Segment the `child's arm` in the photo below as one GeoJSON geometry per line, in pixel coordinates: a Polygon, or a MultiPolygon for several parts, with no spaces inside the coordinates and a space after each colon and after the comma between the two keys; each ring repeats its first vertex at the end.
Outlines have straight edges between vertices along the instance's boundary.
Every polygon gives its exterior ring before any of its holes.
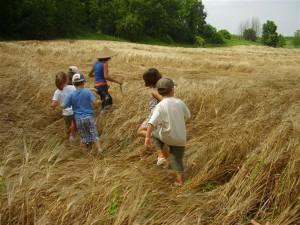
{"type": "Polygon", "coordinates": [[[71,94],[70,96],[69,94],[69,97],[68,95],[64,101],[64,103],[62,107],[65,109],[66,108],[68,108],[72,106],[71,94]]]}
{"type": "Polygon", "coordinates": [[[161,101],[163,98],[158,92],[157,90],[153,90],[151,93],[153,97],[157,99],[159,101],[161,101]]]}
{"type": "Polygon", "coordinates": [[[109,77],[108,69],[108,65],[107,61],[104,65],[104,76],[107,81],[110,81],[116,83],[120,85],[124,84],[123,83],[122,81],[119,81],[115,79],[110,76],[109,77]]]}
{"type": "Polygon", "coordinates": [[[146,134],[145,142],[145,146],[147,147],[151,147],[152,143],[152,133],[155,128],[159,122],[160,120],[160,108],[157,106],[154,110],[148,122],[148,126],[146,134]]]}
{"type": "Polygon", "coordinates": [[[154,127],[153,125],[149,123],[148,126],[146,134],[145,143],[145,147],[151,147],[152,145],[152,138],[151,140],[153,129],[154,131],[154,127]]]}
{"type": "Polygon", "coordinates": [[[90,77],[94,77],[94,67],[92,67],[92,68],[88,75],[90,77]]]}
{"type": "Polygon", "coordinates": [[[95,109],[100,107],[101,103],[101,100],[97,99],[95,99],[92,104],[93,104],[93,108],[95,109]]]}
{"type": "Polygon", "coordinates": [[[52,100],[51,106],[54,110],[58,105],[59,107],[59,102],[55,100],[52,100]]]}
{"type": "Polygon", "coordinates": [[[101,104],[101,100],[97,99],[97,97],[93,94],[91,89],[89,88],[88,87],[89,93],[90,102],[91,104],[94,109],[99,107],[101,104]]]}
{"type": "Polygon", "coordinates": [[[183,105],[184,113],[185,121],[190,119],[191,117],[191,113],[189,109],[184,102],[183,105]]]}
{"type": "Polygon", "coordinates": [[[98,93],[98,90],[95,88],[88,88],[88,89],[96,94],[98,93]]]}

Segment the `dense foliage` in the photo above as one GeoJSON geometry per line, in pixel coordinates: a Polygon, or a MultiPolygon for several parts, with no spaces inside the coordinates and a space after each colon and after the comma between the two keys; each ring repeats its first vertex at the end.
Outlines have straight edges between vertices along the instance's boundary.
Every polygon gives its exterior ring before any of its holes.
{"type": "Polygon", "coordinates": [[[88,31],[97,32],[125,38],[131,40],[139,40],[145,37],[157,38],[165,40],[189,43],[197,43],[197,36],[203,37],[208,43],[212,42],[223,43],[222,37],[217,33],[213,27],[206,25],[206,14],[202,1],[194,0],[86,0],[13,0],[11,1],[1,1],[0,5],[2,13],[0,15],[1,24],[0,27],[0,35],[8,37],[19,38],[49,39],[71,35],[88,31]],[[205,36],[208,32],[210,36],[205,36]]]}
{"type": "Polygon", "coordinates": [[[216,44],[223,44],[224,42],[223,38],[221,34],[217,32],[216,28],[208,24],[206,24],[203,26],[203,30],[202,33],[205,38],[207,43],[216,44]]]}
{"type": "Polygon", "coordinates": [[[231,35],[229,31],[225,29],[221,29],[223,30],[219,30],[218,33],[225,39],[230,40],[231,39],[231,35]]]}
{"type": "Polygon", "coordinates": [[[256,41],[257,39],[257,33],[254,29],[250,28],[246,29],[243,31],[243,38],[246,40],[252,41],[256,41]]]}
{"type": "Polygon", "coordinates": [[[278,34],[277,32],[277,28],[276,24],[272,21],[270,21],[268,20],[267,22],[263,24],[262,44],[266,45],[274,47],[282,47],[285,45],[285,41],[283,36],[278,34]]]}
{"type": "Polygon", "coordinates": [[[300,46],[300,30],[296,31],[294,36],[293,39],[293,45],[296,47],[300,46]]]}

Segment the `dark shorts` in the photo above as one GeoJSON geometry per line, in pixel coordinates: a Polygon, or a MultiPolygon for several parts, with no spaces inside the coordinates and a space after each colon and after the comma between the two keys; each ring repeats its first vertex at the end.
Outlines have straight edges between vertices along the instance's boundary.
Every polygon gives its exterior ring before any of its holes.
{"type": "Polygon", "coordinates": [[[108,91],[109,87],[108,85],[102,85],[100,86],[95,86],[96,90],[97,88],[97,93],[98,93],[101,99],[102,103],[102,109],[105,109],[110,107],[113,103],[112,97],[111,96],[108,91]]]}
{"type": "Polygon", "coordinates": [[[90,144],[95,143],[98,139],[99,141],[99,137],[97,129],[96,124],[94,117],[90,116],[89,117],[81,118],[76,118],[76,125],[81,138],[81,142],[85,144],[90,144]]]}
{"type": "MultiPolygon", "coordinates": [[[[174,171],[181,173],[183,173],[184,169],[183,162],[184,153],[185,149],[185,146],[169,146],[170,156],[169,158],[171,167],[174,171]]],[[[162,141],[155,137],[153,137],[153,143],[156,149],[159,150],[163,149],[164,144],[162,141]]]]}
{"type": "Polygon", "coordinates": [[[73,121],[74,119],[74,115],[69,115],[71,116],[63,116],[64,118],[65,124],[64,129],[66,134],[69,134],[70,133],[70,129],[73,121]]]}

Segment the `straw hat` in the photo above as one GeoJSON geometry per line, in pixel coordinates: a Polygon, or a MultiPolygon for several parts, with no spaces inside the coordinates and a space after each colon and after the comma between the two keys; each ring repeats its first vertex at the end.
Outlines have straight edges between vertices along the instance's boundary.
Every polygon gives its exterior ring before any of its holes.
{"type": "Polygon", "coordinates": [[[104,47],[101,51],[100,49],[100,53],[97,58],[100,59],[110,58],[116,55],[117,53],[106,47],[104,47]]]}

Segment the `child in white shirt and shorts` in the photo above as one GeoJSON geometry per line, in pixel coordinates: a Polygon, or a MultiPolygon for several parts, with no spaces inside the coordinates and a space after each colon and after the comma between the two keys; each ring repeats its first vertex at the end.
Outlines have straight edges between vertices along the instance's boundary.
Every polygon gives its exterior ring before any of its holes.
{"type": "Polygon", "coordinates": [[[164,145],[168,145],[170,154],[169,158],[171,167],[176,173],[175,185],[179,186],[183,185],[184,180],[183,177],[184,168],[183,163],[183,158],[185,149],[186,141],[186,127],[185,123],[191,116],[189,109],[183,101],[179,99],[174,97],[174,88],[175,84],[171,79],[165,78],[161,78],[156,85],[158,92],[163,98],[156,106],[148,122],[148,125],[145,142],[145,146],[148,147],[154,145],[156,149],[162,149],[164,145]]]}
{"type": "MultiPolygon", "coordinates": [[[[54,93],[52,100],[52,105],[51,103],[52,108],[54,108],[59,107],[57,106],[63,107],[64,101],[68,95],[69,95],[77,89],[72,85],[68,85],[68,80],[67,76],[64,72],[60,72],[56,75],[55,82],[57,89],[54,93]]],[[[65,124],[64,128],[65,132],[65,137],[69,139],[71,141],[75,139],[76,128],[74,118],[74,114],[71,106],[68,108],[62,109],[62,114],[64,118],[65,124]]]]}

